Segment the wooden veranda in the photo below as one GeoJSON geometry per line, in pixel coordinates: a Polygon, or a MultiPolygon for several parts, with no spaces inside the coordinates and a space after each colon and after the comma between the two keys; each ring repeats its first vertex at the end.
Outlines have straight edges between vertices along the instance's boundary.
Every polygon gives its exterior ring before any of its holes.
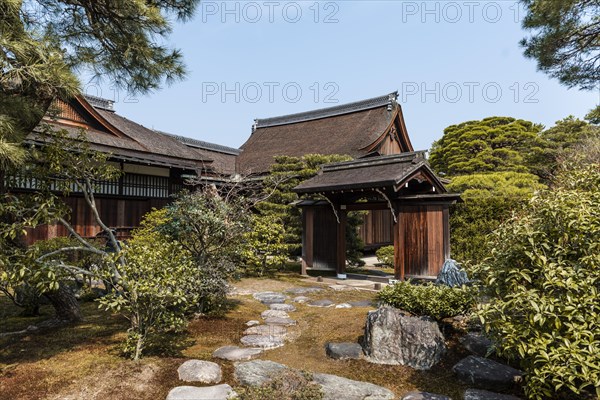
{"type": "Polygon", "coordinates": [[[334,270],[339,278],[346,279],[346,225],[348,212],[363,210],[387,210],[393,217],[395,275],[398,280],[410,277],[428,278],[437,276],[445,260],[450,257],[449,206],[460,199],[460,195],[448,193],[443,184],[426,162],[424,152],[411,152],[398,155],[366,158],[353,161],[323,165],[318,175],[300,184],[294,190],[305,198],[296,204],[302,208],[303,230],[302,268],[304,273],[309,269],[334,270]]]}

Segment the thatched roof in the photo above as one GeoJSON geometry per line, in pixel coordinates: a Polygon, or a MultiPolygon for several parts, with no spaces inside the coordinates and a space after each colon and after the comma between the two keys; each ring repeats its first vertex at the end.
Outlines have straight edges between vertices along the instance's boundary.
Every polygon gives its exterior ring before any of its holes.
{"type": "MultiPolygon", "coordinates": [[[[356,157],[363,156],[373,151],[372,146],[391,130],[397,120],[402,118],[400,107],[396,102],[397,91],[383,96],[328,108],[278,117],[256,120],[254,131],[248,140],[241,146],[242,152],[238,158],[238,171],[244,173],[266,173],[274,162],[274,157],[283,155],[300,157],[306,154],[338,154],[356,157]]],[[[400,135],[404,151],[412,149],[402,120],[399,124],[400,135]]]]}

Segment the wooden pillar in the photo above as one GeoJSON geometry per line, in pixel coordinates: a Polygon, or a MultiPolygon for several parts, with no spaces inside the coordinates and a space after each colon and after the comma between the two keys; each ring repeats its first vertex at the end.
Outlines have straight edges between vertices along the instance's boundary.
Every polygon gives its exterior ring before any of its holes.
{"type": "MultiPolygon", "coordinates": [[[[394,270],[395,278],[399,280],[405,280],[404,249],[405,246],[404,241],[404,234],[402,230],[402,212],[398,211],[396,215],[396,221],[394,224],[394,270]]],[[[396,209],[400,209],[399,207],[396,209]]]]}
{"type": "Polygon", "coordinates": [[[313,267],[314,251],[314,208],[306,207],[302,209],[303,221],[302,246],[302,256],[301,275],[307,275],[307,269],[313,267]]]}
{"type": "Polygon", "coordinates": [[[346,279],[346,235],[347,215],[347,211],[344,209],[338,209],[339,222],[337,228],[337,238],[336,267],[337,277],[341,279],[346,279]]]}

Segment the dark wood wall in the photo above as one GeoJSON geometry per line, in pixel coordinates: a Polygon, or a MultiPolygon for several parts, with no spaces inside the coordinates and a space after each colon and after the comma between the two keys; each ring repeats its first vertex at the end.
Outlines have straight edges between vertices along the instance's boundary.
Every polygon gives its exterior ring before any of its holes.
{"type": "Polygon", "coordinates": [[[394,226],[393,217],[390,211],[388,209],[384,210],[370,210],[363,215],[363,222],[361,226],[359,226],[358,233],[364,244],[366,250],[382,247],[380,246],[392,245],[393,243],[394,226]]]}
{"type": "Polygon", "coordinates": [[[303,259],[309,268],[328,270],[335,270],[337,257],[336,253],[337,247],[337,241],[336,232],[338,223],[330,206],[319,206],[317,207],[307,207],[303,208],[303,259]]]}

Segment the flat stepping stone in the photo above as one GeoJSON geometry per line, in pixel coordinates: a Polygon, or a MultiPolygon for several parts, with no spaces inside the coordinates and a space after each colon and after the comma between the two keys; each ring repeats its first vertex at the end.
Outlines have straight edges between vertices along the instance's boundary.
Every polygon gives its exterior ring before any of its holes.
{"type": "Polygon", "coordinates": [[[336,309],[348,309],[353,308],[351,304],[347,303],[342,303],[335,306],[336,309]]]}
{"type": "Polygon", "coordinates": [[[253,298],[257,300],[264,304],[271,305],[269,304],[280,303],[284,303],[286,299],[286,296],[281,293],[273,292],[261,292],[253,294],[253,298]]]}
{"type": "Polygon", "coordinates": [[[166,400],[226,400],[234,398],[237,394],[233,391],[232,387],[226,384],[222,384],[220,385],[205,387],[183,386],[176,387],[171,390],[167,396],[166,400]]]}
{"type": "Polygon", "coordinates": [[[295,287],[297,288],[293,288],[285,290],[285,293],[300,295],[314,293],[320,292],[324,290],[323,288],[317,287],[295,287]]]}
{"type": "Polygon", "coordinates": [[[308,306],[315,307],[331,307],[335,305],[336,304],[332,301],[327,299],[324,299],[320,300],[314,300],[307,303],[308,306]]]}
{"type": "Polygon", "coordinates": [[[246,335],[240,339],[242,344],[246,346],[251,347],[266,349],[272,349],[280,347],[284,345],[283,339],[279,337],[263,335],[246,335]]]}
{"type": "Polygon", "coordinates": [[[402,396],[402,400],[453,400],[449,397],[444,395],[434,394],[433,393],[417,391],[407,393],[403,398],[402,396]]]}
{"type": "Polygon", "coordinates": [[[354,307],[373,307],[373,301],[367,300],[361,300],[359,301],[351,301],[347,303],[351,305],[354,307]]]}
{"type": "Polygon", "coordinates": [[[510,395],[495,393],[484,390],[472,389],[466,389],[464,396],[464,400],[521,400],[521,398],[510,395]]]}
{"type": "Polygon", "coordinates": [[[356,290],[354,287],[346,285],[330,285],[329,288],[335,291],[345,291],[356,290]]]}
{"type": "Polygon", "coordinates": [[[285,365],[270,361],[264,360],[256,360],[254,361],[235,363],[234,377],[239,384],[245,386],[260,386],[270,381],[275,375],[288,369],[285,365]]]}
{"type": "Polygon", "coordinates": [[[476,388],[501,392],[508,391],[515,388],[522,378],[522,372],[509,366],[497,362],[489,359],[475,356],[468,356],[457,363],[452,369],[460,381],[476,388]]]}
{"type": "Polygon", "coordinates": [[[361,346],[357,343],[327,343],[326,348],[326,354],[331,358],[340,360],[349,359],[360,359],[363,354],[363,350],[361,346]]]}
{"type": "Polygon", "coordinates": [[[288,318],[269,317],[271,318],[269,318],[265,319],[265,324],[269,325],[273,325],[290,326],[296,325],[296,321],[292,319],[288,318]]]}
{"type": "Polygon", "coordinates": [[[195,360],[188,360],[181,365],[178,370],[179,379],[188,382],[199,382],[209,384],[215,384],[220,382],[222,378],[222,373],[221,368],[218,364],[209,361],[195,360]]]}
{"type": "Polygon", "coordinates": [[[260,355],[263,351],[262,349],[252,348],[243,348],[236,346],[227,346],[217,349],[212,355],[213,357],[230,361],[246,361],[255,358],[260,355]]]}
{"type": "Polygon", "coordinates": [[[247,322],[246,323],[245,325],[249,327],[256,326],[254,325],[259,325],[260,323],[260,321],[256,320],[252,320],[247,322]]]}
{"type": "Polygon", "coordinates": [[[289,304],[273,303],[275,304],[270,304],[270,309],[273,310],[281,311],[290,312],[296,311],[296,307],[290,304],[289,304]]]}
{"type": "Polygon", "coordinates": [[[296,303],[305,303],[311,300],[309,297],[303,296],[296,296],[292,301],[296,303]]]}
{"type": "Polygon", "coordinates": [[[265,319],[270,318],[285,318],[289,319],[289,316],[287,312],[278,310],[274,310],[268,309],[270,310],[263,311],[261,314],[261,318],[265,319]]]}
{"type": "Polygon", "coordinates": [[[283,338],[287,335],[287,330],[284,326],[276,325],[261,325],[255,326],[249,328],[244,331],[244,335],[256,335],[273,336],[283,338]]]}
{"type": "Polygon", "coordinates": [[[367,399],[371,400],[392,400],[396,398],[393,392],[383,387],[367,382],[356,381],[334,375],[324,374],[313,374],[313,380],[320,385],[324,394],[323,400],[363,400],[367,399]]]}

